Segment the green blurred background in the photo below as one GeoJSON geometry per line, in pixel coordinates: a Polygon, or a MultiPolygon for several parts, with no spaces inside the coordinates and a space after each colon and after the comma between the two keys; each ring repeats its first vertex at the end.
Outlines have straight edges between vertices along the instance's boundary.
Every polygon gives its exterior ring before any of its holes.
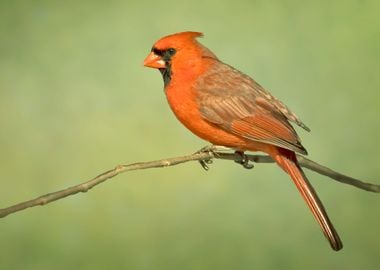
{"type": "MultiPolygon", "coordinates": [[[[311,158],[337,170],[362,179],[379,183],[378,149],[380,100],[380,1],[212,1],[195,0],[187,2],[171,1],[0,1],[0,151],[1,174],[0,208],[78,183],[118,164],[152,160],[191,153],[205,145],[177,122],[167,105],[162,89],[163,83],[159,72],[142,67],[142,62],[154,41],[164,35],[185,30],[205,32],[203,43],[214,51],[221,59],[252,76],[295,111],[312,130],[310,134],[298,129],[311,158]]],[[[164,169],[154,169],[123,174],[89,192],[64,199],[46,206],[29,209],[0,220],[0,269],[178,269],[378,269],[380,241],[380,196],[337,183],[314,173],[308,173],[344,241],[345,247],[340,253],[333,252],[288,177],[273,165],[257,165],[253,171],[244,170],[231,162],[216,161],[208,173],[195,162],[164,169]]]]}

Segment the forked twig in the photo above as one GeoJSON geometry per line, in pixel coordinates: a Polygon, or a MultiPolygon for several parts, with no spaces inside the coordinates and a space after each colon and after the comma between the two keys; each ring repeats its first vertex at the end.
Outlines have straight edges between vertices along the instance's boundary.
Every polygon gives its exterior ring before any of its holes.
{"type": "MultiPolygon", "coordinates": [[[[23,210],[27,208],[46,204],[80,192],[86,192],[95,186],[124,172],[152,168],[158,168],[172,166],[191,161],[210,161],[214,159],[232,160],[237,161],[241,160],[242,156],[236,153],[229,153],[221,151],[209,151],[201,151],[190,155],[147,162],[142,162],[125,165],[119,165],[114,168],[99,175],[92,179],[82,183],[54,192],[43,195],[36,198],[13,205],[12,206],[0,209],[0,218],[3,218],[10,214],[23,210]]],[[[367,191],[379,193],[380,191],[380,185],[366,183],[354,178],[341,174],[302,156],[298,156],[300,166],[304,167],[335,180],[343,183],[348,184],[367,191]]],[[[251,161],[257,163],[272,163],[274,162],[269,156],[261,155],[244,155],[251,161]]]]}

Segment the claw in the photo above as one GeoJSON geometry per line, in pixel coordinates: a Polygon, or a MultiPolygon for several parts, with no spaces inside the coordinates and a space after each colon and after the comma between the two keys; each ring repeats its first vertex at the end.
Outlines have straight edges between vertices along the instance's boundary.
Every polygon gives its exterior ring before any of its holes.
{"type": "MultiPolygon", "coordinates": [[[[202,148],[198,151],[195,153],[211,153],[212,156],[216,155],[215,150],[215,146],[213,145],[209,145],[202,148]]],[[[204,170],[208,171],[211,168],[207,165],[209,165],[213,163],[213,161],[210,157],[210,159],[200,160],[199,161],[200,164],[204,170]]]]}
{"type": "Polygon", "coordinates": [[[240,157],[240,159],[235,160],[235,162],[241,165],[246,169],[253,169],[254,167],[255,166],[251,163],[249,163],[250,161],[247,155],[243,154],[245,153],[240,151],[235,151],[235,154],[238,154],[240,157]]]}
{"type": "Polygon", "coordinates": [[[201,165],[204,170],[208,171],[210,168],[208,165],[213,163],[214,162],[210,159],[206,160],[199,160],[200,165],[201,165]]]}

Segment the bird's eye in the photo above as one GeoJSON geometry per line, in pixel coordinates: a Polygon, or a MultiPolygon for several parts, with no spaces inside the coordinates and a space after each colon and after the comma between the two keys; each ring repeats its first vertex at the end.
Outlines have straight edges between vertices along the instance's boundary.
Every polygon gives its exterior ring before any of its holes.
{"type": "Polygon", "coordinates": [[[167,49],[168,54],[171,56],[173,56],[176,52],[177,51],[173,48],[168,48],[170,49],[167,49]]]}

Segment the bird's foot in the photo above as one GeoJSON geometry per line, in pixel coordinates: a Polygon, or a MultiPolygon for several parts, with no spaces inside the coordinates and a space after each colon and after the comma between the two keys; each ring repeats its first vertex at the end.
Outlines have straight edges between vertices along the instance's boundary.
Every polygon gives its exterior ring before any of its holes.
{"type": "Polygon", "coordinates": [[[195,153],[197,154],[202,153],[208,153],[210,156],[211,157],[206,159],[200,160],[199,161],[199,162],[203,169],[207,171],[209,170],[209,166],[207,166],[213,163],[212,157],[213,158],[216,154],[217,156],[216,150],[216,146],[212,145],[208,145],[204,147],[203,147],[195,153]]]}
{"type": "Polygon", "coordinates": [[[213,162],[212,158],[215,157],[219,156],[218,152],[230,150],[230,148],[222,146],[214,145],[208,145],[202,148],[198,151],[195,153],[208,153],[210,156],[211,157],[204,160],[199,160],[199,162],[201,165],[206,171],[209,170],[209,166],[207,166],[213,163],[213,162]]]}
{"type": "Polygon", "coordinates": [[[254,167],[254,166],[250,161],[247,155],[243,154],[245,153],[241,151],[235,151],[235,154],[239,156],[239,158],[235,160],[235,162],[241,165],[246,169],[253,169],[254,167]]]}

